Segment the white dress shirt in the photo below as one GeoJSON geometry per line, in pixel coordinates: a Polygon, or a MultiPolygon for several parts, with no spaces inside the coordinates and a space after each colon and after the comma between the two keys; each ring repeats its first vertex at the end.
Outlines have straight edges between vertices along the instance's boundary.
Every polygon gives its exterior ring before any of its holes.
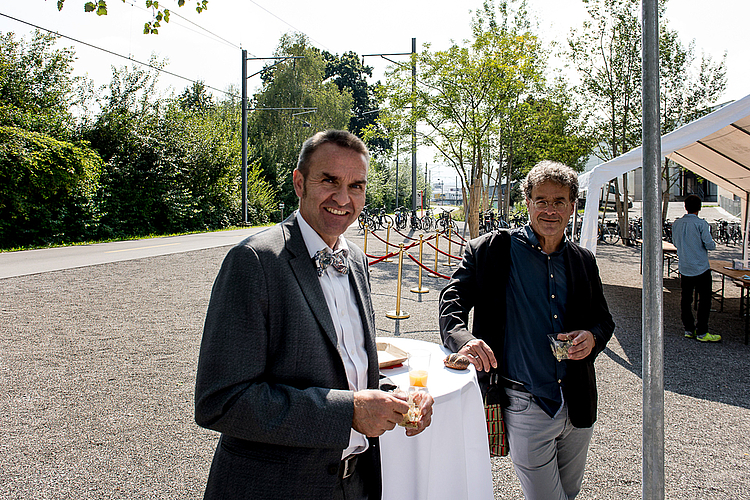
{"type": "MultiPolygon", "coordinates": [[[[368,358],[364,343],[364,332],[354,289],[350,286],[349,277],[337,271],[329,265],[319,278],[337,335],[338,349],[344,364],[350,390],[355,391],[367,389],[367,380],[368,358]]],[[[348,252],[348,244],[343,236],[339,236],[335,249],[331,249],[297,211],[296,215],[298,220],[304,241],[311,258],[321,249],[337,250],[344,249],[348,252]]],[[[343,452],[342,459],[353,453],[361,453],[369,447],[366,437],[352,428],[348,447],[343,452]]]]}

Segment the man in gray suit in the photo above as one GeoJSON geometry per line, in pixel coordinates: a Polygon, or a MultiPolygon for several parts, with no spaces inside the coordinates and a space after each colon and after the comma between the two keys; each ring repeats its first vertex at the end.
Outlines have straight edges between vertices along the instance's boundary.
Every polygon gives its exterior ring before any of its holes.
{"type": "MultiPolygon", "coordinates": [[[[380,458],[377,437],[401,421],[409,406],[401,397],[377,389],[379,381],[373,308],[370,297],[369,272],[365,254],[341,235],[357,218],[364,204],[369,154],[363,142],[349,132],[330,130],[316,134],[304,143],[292,181],[300,203],[299,210],[279,225],[251,237],[230,250],[215,281],[205,324],[198,365],[195,400],[196,423],[221,433],[205,491],[205,499],[369,499],[381,497],[380,458]]],[[[422,417],[418,427],[406,431],[409,436],[419,433],[430,423],[433,399],[427,395],[421,400],[422,417]]]]}

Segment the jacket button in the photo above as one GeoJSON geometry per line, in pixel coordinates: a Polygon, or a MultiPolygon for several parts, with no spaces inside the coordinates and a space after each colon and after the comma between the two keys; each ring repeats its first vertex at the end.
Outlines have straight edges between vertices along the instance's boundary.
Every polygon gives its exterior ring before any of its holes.
{"type": "Polygon", "coordinates": [[[332,464],[328,466],[328,473],[331,475],[337,475],[338,473],[339,465],[337,464],[332,464]]]}

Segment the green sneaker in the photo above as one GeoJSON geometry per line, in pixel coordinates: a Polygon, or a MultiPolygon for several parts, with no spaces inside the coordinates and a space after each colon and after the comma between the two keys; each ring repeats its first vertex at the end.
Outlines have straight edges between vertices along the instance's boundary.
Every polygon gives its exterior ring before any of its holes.
{"type": "Polygon", "coordinates": [[[696,334],[695,330],[691,331],[685,330],[684,337],[690,339],[695,339],[697,335],[696,334]]]}
{"type": "Polygon", "coordinates": [[[721,335],[716,334],[712,334],[707,332],[705,334],[697,336],[697,340],[703,342],[720,342],[722,338],[721,339],[721,335]]]}

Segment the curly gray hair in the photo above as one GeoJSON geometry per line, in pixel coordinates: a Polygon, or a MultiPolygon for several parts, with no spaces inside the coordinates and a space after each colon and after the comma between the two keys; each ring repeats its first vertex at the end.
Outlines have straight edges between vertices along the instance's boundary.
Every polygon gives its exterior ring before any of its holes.
{"type": "Polygon", "coordinates": [[[522,184],[522,189],[527,199],[531,199],[531,194],[534,187],[547,181],[551,181],[565,187],[569,187],[570,191],[569,201],[574,202],[578,199],[578,175],[573,169],[563,163],[547,160],[543,160],[535,165],[528,173],[522,184]]]}

